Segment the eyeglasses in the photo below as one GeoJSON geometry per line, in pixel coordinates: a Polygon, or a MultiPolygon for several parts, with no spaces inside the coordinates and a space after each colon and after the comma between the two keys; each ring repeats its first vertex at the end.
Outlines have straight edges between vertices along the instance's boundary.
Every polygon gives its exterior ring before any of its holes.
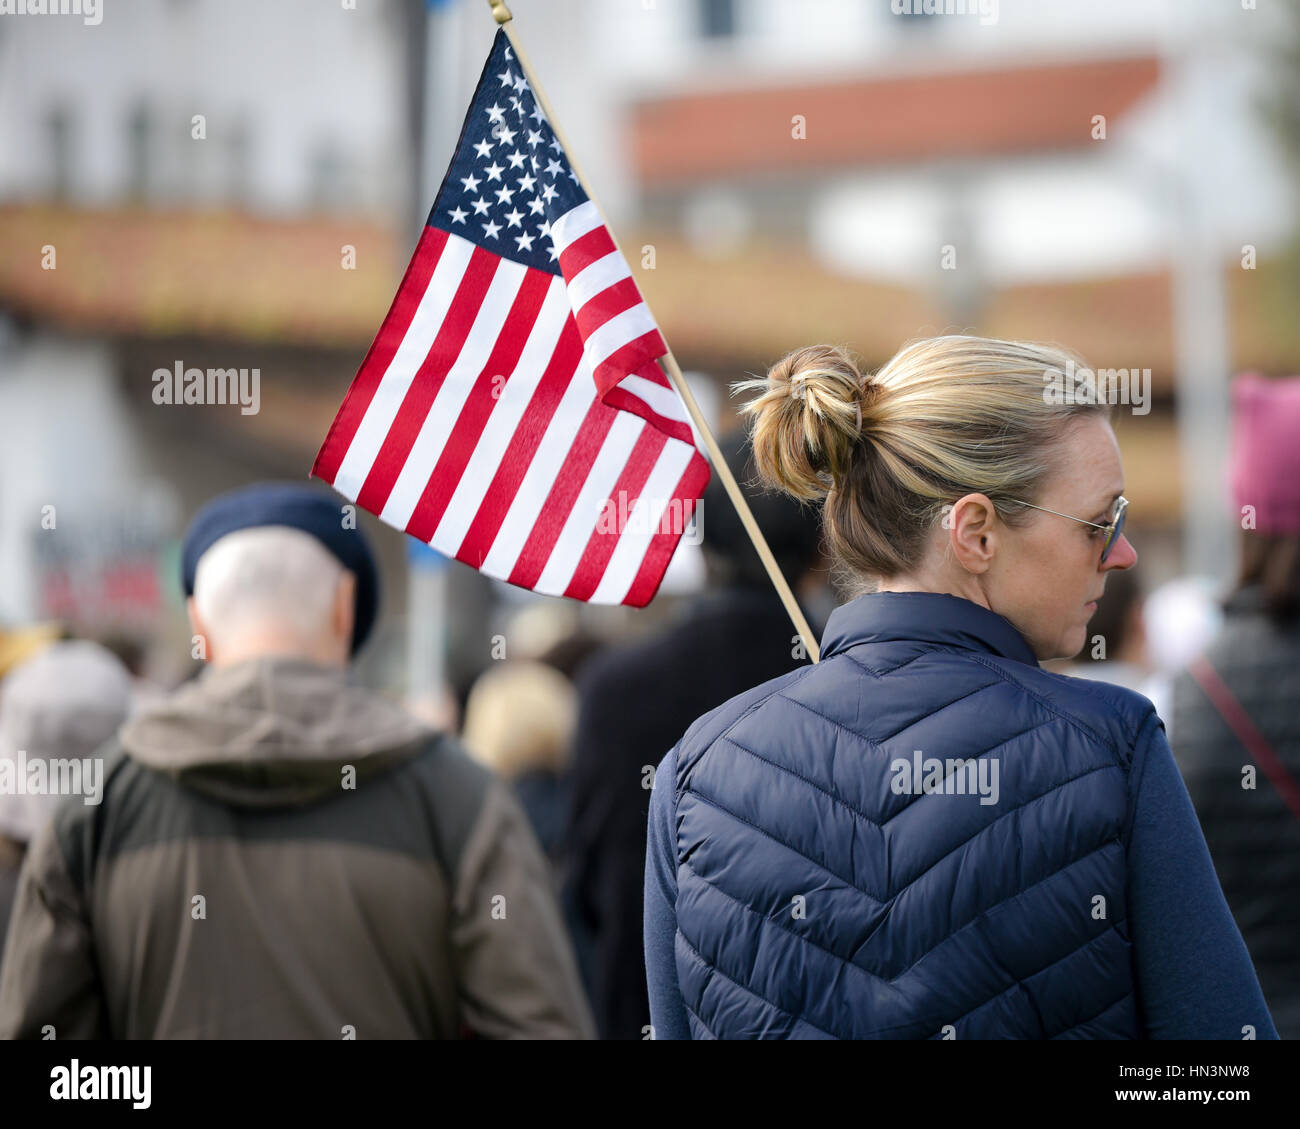
{"type": "Polygon", "coordinates": [[[1117,500],[1115,510],[1111,519],[1107,524],[1102,525],[1028,503],[1013,499],[1008,499],[1014,502],[1073,520],[1105,531],[1106,536],[1102,546],[1101,563],[1105,563],[1111,551],[1123,532],[1128,500],[1121,495],[1117,500]]]}

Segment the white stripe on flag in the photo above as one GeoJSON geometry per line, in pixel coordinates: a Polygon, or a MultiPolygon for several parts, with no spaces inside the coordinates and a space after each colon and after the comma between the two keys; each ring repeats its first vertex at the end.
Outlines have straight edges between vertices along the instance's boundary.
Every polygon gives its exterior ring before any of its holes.
{"type": "Polygon", "coordinates": [[[557,253],[561,253],[577,239],[602,225],[602,220],[599,212],[594,203],[589,200],[568,211],[552,223],[550,230],[552,239],[557,253]]]}
{"type": "Polygon", "coordinates": [[[688,411],[675,388],[666,388],[659,384],[636,375],[629,375],[620,382],[619,387],[640,399],[659,415],[687,423],[691,423],[688,411]]]}
{"type": "MultiPolygon", "coordinates": [[[[627,527],[622,531],[600,582],[590,597],[592,603],[617,604],[622,602],[638,573],[653,536],[659,532],[659,523],[673,496],[675,490],[693,455],[692,447],[679,441],[669,440],[665,445],[635,504],[629,511],[627,527]]],[[[686,524],[680,512],[670,515],[669,530],[684,532],[686,524]]]]}
{"type": "Polygon", "coordinates": [[[511,260],[501,259],[464,343],[440,387],[398,476],[380,517],[395,528],[405,529],[441,455],[451,432],[477,379],[495,347],[528,268],[511,260]]]}
{"type": "Polygon", "coordinates": [[[611,318],[591,333],[585,340],[585,351],[594,370],[619,348],[646,333],[657,329],[646,305],[642,302],[611,318]]]}
{"type": "Polygon", "coordinates": [[[333,484],[346,497],[355,499],[360,492],[415,376],[431,348],[459,286],[474,249],[474,244],[455,236],[449,236],[425,292],[421,297],[410,325],[393,356],[341,463],[333,484]]]}
{"type": "Polygon", "coordinates": [[[512,572],[588,412],[596,398],[594,380],[583,359],[579,358],[578,364],[518,489],[482,566],[489,575],[505,578],[512,572]]]}
{"type": "Polygon", "coordinates": [[[519,424],[550,362],[557,342],[570,314],[563,280],[556,276],[550,284],[517,365],[502,389],[431,542],[434,548],[448,556],[455,556],[474,519],[519,424]]]}
{"type": "Polygon", "coordinates": [[[561,533],[535,586],[535,590],[547,594],[561,595],[572,579],[584,551],[595,529],[603,507],[613,494],[619,478],[641,433],[648,425],[643,419],[628,412],[618,412],[575,500],[561,533]]]}
{"type": "Polygon", "coordinates": [[[572,308],[576,313],[591,299],[618,282],[631,277],[631,271],[622,255],[615,251],[591,263],[569,282],[569,292],[572,308]]]}

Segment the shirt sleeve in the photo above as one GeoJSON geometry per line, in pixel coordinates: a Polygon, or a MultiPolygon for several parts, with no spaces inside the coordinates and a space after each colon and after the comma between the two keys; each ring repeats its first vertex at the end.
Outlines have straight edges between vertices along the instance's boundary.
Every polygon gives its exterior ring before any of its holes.
{"type": "Polygon", "coordinates": [[[463,1022],[475,1036],[486,1038],[594,1039],[596,1029],[581,982],[573,950],[552,890],[546,862],[521,806],[503,781],[491,779],[478,818],[462,853],[452,906],[451,939],[456,962],[463,1022]]]}
{"type": "Polygon", "coordinates": [[[676,776],[676,747],[666,754],[656,771],[649,807],[644,895],[644,950],[652,1029],[656,1039],[691,1039],[691,1034],[677,978],[675,955],[676,916],[676,848],[674,783],[676,776]]]}
{"type": "Polygon", "coordinates": [[[1147,1039],[1242,1039],[1253,1033],[1256,1039],[1278,1039],[1244,941],[1226,903],[1187,790],[1177,768],[1160,718],[1153,711],[1138,733],[1130,782],[1132,826],[1128,857],[1129,917],[1139,1009],[1147,1039]]]}
{"type": "Polygon", "coordinates": [[[48,822],[32,841],[20,872],[15,903],[0,968],[0,1039],[100,1039],[110,1037],[104,1001],[96,968],[92,932],[82,893],[68,871],[56,834],[54,821],[48,822]]]}

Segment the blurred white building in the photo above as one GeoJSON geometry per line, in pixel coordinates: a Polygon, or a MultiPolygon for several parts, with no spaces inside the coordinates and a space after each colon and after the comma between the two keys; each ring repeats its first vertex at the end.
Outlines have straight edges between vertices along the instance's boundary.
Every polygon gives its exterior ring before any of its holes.
{"type": "MultiPolygon", "coordinates": [[[[627,163],[650,208],[660,206],[703,247],[774,224],[802,226],[821,259],[839,272],[919,282],[933,276],[940,246],[959,234],[991,284],[1115,274],[1171,256],[1181,235],[1175,193],[1190,164],[1216,206],[1210,219],[1225,254],[1251,243],[1265,253],[1290,231],[1293,211],[1288,178],[1253,104],[1268,73],[1261,56],[1282,23],[1277,8],[1198,0],[1094,0],[946,0],[954,14],[928,14],[920,0],[617,0],[592,6],[589,61],[603,72],[611,100],[632,112],[627,163]],[[791,117],[807,116],[807,140],[791,144],[791,117]],[[706,137],[684,136],[684,126],[709,124],[706,137]],[[1106,116],[1104,142],[1095,136],[1094,114],[1106,116]],[[671,152],[674,132],[687,152],[671,152]]],[[[627,173],[611,180],[610,199],[620,208],[627,205],[627,173]]]]}
{"type": "Polygon", "coordinates": [[[423,18],[419,6],[364,1],[353,8],[314,0],[105,0],[98,24],[73,15],[10,15],[0,18],[0,428],[0,567],[0,625],[49,616],[87,631],[151,637],[179,624],[175,540],[194,507],[215,491],[254,477],[305,476],[321,413],[304,415],[304,392],[323,379],[328,397],[337,399],[387,300],[411,212],[415,156],[410,117],[409,27],[423,18]],[[258,366],[265,389],[257,418],[225,406],[174,408],[154,404],[152,372],[180,361],[187,366],[258,366]],[[345,274],[340,268],[342,245],[354,245],[362,270],[345,274]],[[301,429],[300,446],[286,440],[291,420],[301,429]]]}
{"type": "Polygon", "coordinates": [[[399,4],[361,1],[353,7],[315,0],[252,3],[245,0],[104,0],[102,22],[88,26],[76,16],[9,16],[0,23],[0,199],[56,199],[89,208],[130,202],[153,207],[232,206],[274,216],[326,211],[387,221],[409,205],[412,154],[405,126],[407,11],[399,4]]]}

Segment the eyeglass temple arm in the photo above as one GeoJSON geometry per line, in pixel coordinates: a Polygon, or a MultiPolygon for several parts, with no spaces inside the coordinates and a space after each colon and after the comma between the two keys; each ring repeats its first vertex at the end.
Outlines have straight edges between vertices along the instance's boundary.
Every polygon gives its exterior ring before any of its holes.
{"type": "Polygon", "coordinates": [[[1015,499],[1008,500],[1033,508],[1085,524],[1095,528],[1104,530],[1109,528],[1113,522],[1104,525],[1095,523],[1040,506],[1015,499]]]}

